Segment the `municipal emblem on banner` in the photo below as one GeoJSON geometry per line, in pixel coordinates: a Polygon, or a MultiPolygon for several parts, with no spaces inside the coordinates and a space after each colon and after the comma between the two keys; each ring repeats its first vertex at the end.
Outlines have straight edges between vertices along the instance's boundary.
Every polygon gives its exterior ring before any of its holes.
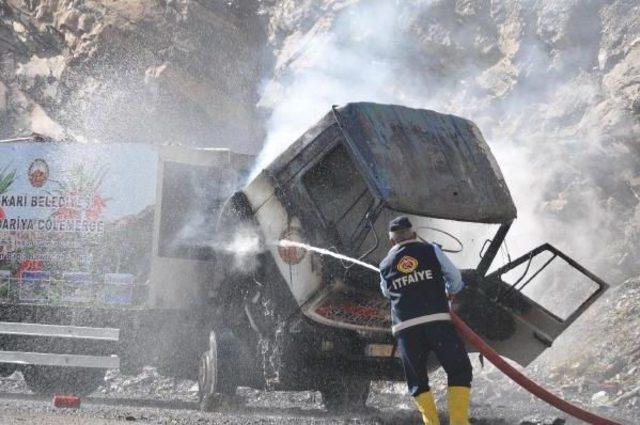
{"type": "Polygon", "coordinates": [[[397,270],[403,273],[407,274],[413,272],[417,268],[419,264],[417,259],[413,257],[406,255],[401,258],[397,265],[397,270]]]}
{"type": "Polygon", "coordinates": [[[40,188],[46,183],[49,177],[49,168],[47,163],[42,159],[35,159],[29,167],[28,171],[28,175],[29,181],[32,186],[36,188],[40,188]]]}

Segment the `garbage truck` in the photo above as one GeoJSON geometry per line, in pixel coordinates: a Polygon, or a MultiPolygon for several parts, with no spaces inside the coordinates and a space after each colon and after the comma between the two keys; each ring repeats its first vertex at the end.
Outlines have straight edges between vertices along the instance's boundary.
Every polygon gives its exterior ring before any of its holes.
{"type": "Polygon", "coordinates": [[[132,143],[91,145],[34,138],[0,142],[0,199],[5,210],[0,223],[6,267],[0,328],[2,373],[20,369],[31,389],[41,392],[61,391],[90,392],[99,385],[105,369],[119,367],[128,373],[150,363],[168,375],[198,379],[200,406],[209,411],[241,386],[279,390],[319,390],[327,409],[337,411],[365,406],[372,380],[401,380],[403,375],[390,330],[389,304],[379,292],[379,274],[337,258],[302,248],[305,243],[376,265],[387,253],[386,225],[396,214],[410,215],[421,238],[440,244],[462,270],[466,286],[455,307],[459,315],[500,354],[527,366],[608,289],[606,283],[556,247],[546,243],[512,260],[505,238],[518,213],[496,160],[477,126],[469,120],[428,110],[363,102],[335,106],[263,169],[255,171],[254,158],[224,149],[199,149],[176,146],[143,146],[132,143]],[[79,179],[72,171],[55,176],[64,163],[93,170],[79,179]],[[43,251],[60,246],[73,255],[60,261],[56,255],[45,256],[43,251]],[[99,197],[102,214],[93,214],[96,187],[111,188],[99,197]],[[29,236],[10,226],[35,220],[29,236]],[[79,215],[67,217],[68,209],[80,209],[79,215]],[[45,295],[25,297],[37,289],[45,295]],[[33,146],[35,153],[22,159],[33,146]],[[98,157],[107,165],[95,165],[98,157]]]}

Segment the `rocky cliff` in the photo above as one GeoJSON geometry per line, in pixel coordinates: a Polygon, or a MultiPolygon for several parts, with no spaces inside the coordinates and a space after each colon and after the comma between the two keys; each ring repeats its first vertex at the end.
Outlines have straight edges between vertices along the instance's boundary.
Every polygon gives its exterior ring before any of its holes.
{"type": "Polygon", "coordinates": [[[263,75],[263,47],[265,35],[261,17],[248,1],[247,6],[207,1],[144,1],[10,0],[0,3],[0,136],[5,137],[36,131],[59,137],[66,135],[86,140],[158,142],[206,146],[232,146],[243,151],[256,151],[262,136],[260,122],[254,106],[257,100],[256,84],[263,75]]]}

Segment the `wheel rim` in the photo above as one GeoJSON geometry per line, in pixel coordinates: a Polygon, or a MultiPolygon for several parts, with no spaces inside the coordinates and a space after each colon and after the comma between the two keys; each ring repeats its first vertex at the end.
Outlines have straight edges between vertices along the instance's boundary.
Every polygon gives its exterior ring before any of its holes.
{"type": "Polygon", "coordinates": [[[198,371],[198,383],[199,393],[201,394],[203,390],[205,384],[206,366],[206,362],[205,355],[203,354],[200,359],[198,371]]]}
{"type": "Polygon", "coordinates": [[[204,352],[201,357],[198,375],[199,394],[202,401],[207,396],[216,393],[217,375],[217,343],[214,331],[210,332],[209,351],[204,352]]]}
{"type": "Polygon", "coordinates": [[[210,387],[209,382],[210,370],[208,354],[206,352],[202,354],[200,364],[198,376],[199,394],[201,401],[205,395],[210,393],[210,387]]]}

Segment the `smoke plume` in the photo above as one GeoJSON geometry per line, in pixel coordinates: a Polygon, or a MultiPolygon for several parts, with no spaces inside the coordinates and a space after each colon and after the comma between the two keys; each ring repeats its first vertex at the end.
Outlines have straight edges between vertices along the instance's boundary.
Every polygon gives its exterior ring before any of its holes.
{"type": "MultiPolygon", "coordinates": [[[[593,1],[577,6],[570,2],[525,2],[489,7],[485,2],[389,1],[332,2],[333,8],[309,12],[302,3],[296,14],[272,18],[278,55],[275,76],[264,84],[260,105],[271,112],[267,124],[268,136],[254,173],[272,160],[335,104],[364,101],[400,104],[464,116],[478,124],[498,160],[520,214],[508,238],[514,257],[547,240],[594,268],[622,265],[626,221],[632,218],[638,200],[629,191],[628,178],[636,172],[628,141],[639,130],[625,107],[613,99],[616,94],[611,89],[611,59],[606,56],[607,41],[599,36],[606,10],[602,3],[593,1]]],[[[628,268],[613,278],[633,272],[628,268]]]]}

